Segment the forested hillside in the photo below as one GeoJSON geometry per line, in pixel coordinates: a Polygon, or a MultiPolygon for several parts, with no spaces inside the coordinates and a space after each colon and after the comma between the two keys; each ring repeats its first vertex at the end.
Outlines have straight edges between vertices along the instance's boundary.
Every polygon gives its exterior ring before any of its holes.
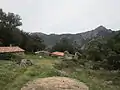
{"type": "Polygon", "coordinates": [[[110,39],[102,38],[98,38],[89,42],[86,46],[85,51],[87,60],[90,60],[96,63],[97,65],[95,66],[102,67],[108,69],[112,69],[113,71],[113,69],[117,70],[115,69],[120,69],[120,58],[119,60],[120,56],[120,32],[117,33],[119,34],[112,36],[114,37],[108,38],[110,39]]]}
{"type": "MultiPolygon", "coordinates": [[[[71,64],[76,63],[73,65],[78,66],[76,65],[80,66],[81,64],[81,60],[84,67],[89,67],[91,69],[103,69],[112,70],[116,70],[120,69],[120,58],[119,60],[120,56],[120,33],[119,31],[114,33],[113,34],[112,36],[108,38],[109,37],[97,37],[88,41],[84,46],[84,49],[81,49],[80,45],[79,45],[76,43],[75,42],[73,43],[70,42],[70,39],[68,39],[64,38],[60,40],[60,42],[55,44],[52,49],[54,51],[62,51],[60,52],[68,51],[72,54],[77,53],[75,52],[79,52],[81,54],[80,56],[80,60],[77,61],[73,59],[73,62],[72,62],[67,65],[71,64]]],[[[62,61],[64,62],[62,63],[68,63],[66,62],[62,61]]]]}
{"type": "Polygon", "coordinates": [[[43,45],[43,40],[40,38],[39,37],[30,35],[30,34],[23,31],[18,28],[22,25],[22,22],[20,16],[16,14],[12,13],[5,13],[1,8],[0,10],[0,46],[9,46],[11,44],[14,46],[19,46],[27,51],[31,51],[30,52],[44,49],[45,47],[44,43],[43,45]]]}
{"type": "Polygon", "coordinates": [[[43,33],[31,33],[32,35],[36,35],[44,40],[45,45],[49,46],[50,47],[54,46],[55,44],[59,42],[62,38],[66,38],[71,40],[71,42],[75,42],[81,46],[81,47],[85,45],[83,44],[85,44],[90,40],[94,38],[103,37],[107,37],[105,38],[109,37],[108,38],[112,36],[115,32],[114,32],[110,29],[108,29],[103,26],[100,26],[98,27],[93,30],[81,33],[73,34],[59,34],[61,35],[56,34],[52,34],[48,35],[43,33]]]}

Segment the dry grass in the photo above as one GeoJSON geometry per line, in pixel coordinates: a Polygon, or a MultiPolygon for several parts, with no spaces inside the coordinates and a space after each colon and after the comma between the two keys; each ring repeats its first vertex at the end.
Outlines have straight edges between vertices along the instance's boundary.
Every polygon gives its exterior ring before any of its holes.
{"type": "Polygon", "coordinates": [[[41,78],[36,80],[32,82],[30,82],[25,86],[20,90],[88,90],[88,88],[84,83],[80,82],[79,82],[76,80],[70,78],[62,77],[50,77],[46,78],[41,78]]]}

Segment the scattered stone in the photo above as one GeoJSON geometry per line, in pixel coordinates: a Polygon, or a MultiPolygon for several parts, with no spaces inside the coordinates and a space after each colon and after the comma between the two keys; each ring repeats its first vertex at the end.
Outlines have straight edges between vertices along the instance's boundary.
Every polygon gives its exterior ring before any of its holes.
{"type": "Polygon", "coordinates": [[[49,56],[50,54],[50,52],[46,51],[39,51],[35,52],[35,54],[43,56],[49,56]]]}
{"type": "Polygon", "coordinates": [[[78,68],[74,69],[79,72],[83,70],[79,68],[78,68]]]}
{"type": "Polygon", "coordinates": [[[20,63],[20,66],[23,67],[30,66],[34,64],[30,61],[32,60],[25,59],[22,59],[20,63]]]}
{"type": "Polygon", "coordinates": [[[80,59],[82,55],[78,52],[75,52],[74,59],[78,60],[79,59],[80,59]]]}
{"type": "Polygon", "coordinates": [[[39,58],[42,58],[42,56],[39,56],[39,58]]]}
{"type": "Polygon", "coordinates": [[[64,58],[68,60],[69,60],[73,59],[74,55],[70,54],[67,50],[66,52],[65,50],[64,55],[65,53],[64,58]]]}
{"type": "Polygon", "coordinates": [[[60,73],[60,76],[69,76],[65,71],[57,70],[58,73],[60,73]]]}
{"type": "Polygon", "coordinates": [[[114,82],[111,81],[105,81],[104,84],[110,85],[114,82]]]}

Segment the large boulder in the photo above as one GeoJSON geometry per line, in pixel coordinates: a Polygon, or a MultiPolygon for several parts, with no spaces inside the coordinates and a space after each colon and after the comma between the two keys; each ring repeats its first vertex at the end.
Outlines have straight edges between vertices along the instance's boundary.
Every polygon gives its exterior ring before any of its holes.
{"type": "Polygon", "coordinates": [[[43,56],[49,56],[50,54],[50,52],[46,51],[39,51],[35,52],[35,54],[43,56]]]}
{"type": "Polygon", "coordinates": [[[26,59],[22,59],[20,62],[20,66],[24,67],[33,65],[33,62],[32,64],[31,60],[26,59]]]}
{"type": "Polygon", "coordinates": [[[66,52],[65,50],[64,55],[65,53],[64,58],[68,60],[69,60],[73,59],[74,55],[70,54],[67,50],[66,52]]]}
{"type": "Polygon", "coordinates": [[[64,77],[49,77],[47,78],[42,78],[35,80],[32,82],[27,83],[23,88],[20,89],[22,90],[89,90],[89,88],[83,83],[73,79],[64,77]]]}
{"type": "Polygon", "coordinates": [[[74,59],[78,60],[79,59],[83,56],[78,52],[75,52],[74,59]]]}

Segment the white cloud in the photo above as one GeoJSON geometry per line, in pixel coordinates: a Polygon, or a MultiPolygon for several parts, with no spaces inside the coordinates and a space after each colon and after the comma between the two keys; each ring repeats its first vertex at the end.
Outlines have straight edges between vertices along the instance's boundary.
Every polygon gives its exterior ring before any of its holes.
{"type": "Polygon", "coordinates": [[[107,27],[114,29],[119,29],[120,21],[120,17],[119,19],[120,13],[120,0],[1,0],[0,6],[4,9],[3,10],[12,12],[20,14],[23,20],[23,26],[22,28],[26,31],[39,31],[47,33],[55,32],[53,33],[73,32],[71,33],[81,32],[85,30],[92,29],[98,26],[99,25],[104,25],[107,27]],[[40,29],[41,28],[43,29],[40,29]]]}

